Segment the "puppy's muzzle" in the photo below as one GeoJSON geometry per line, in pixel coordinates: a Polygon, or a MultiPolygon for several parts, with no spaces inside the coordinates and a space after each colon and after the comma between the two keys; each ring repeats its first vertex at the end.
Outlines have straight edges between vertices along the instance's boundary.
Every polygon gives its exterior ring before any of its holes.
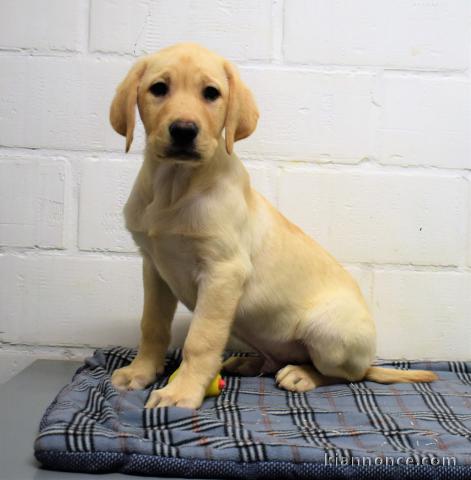
{"type": "Polygon", "coordinates": [[[197,160],[202,157],[195,147],[195,141],[199,131],[198,125],[191,121],[176,120],[169,127],[169,132],[171,139],[171,143],[166,151],[166,155],[169,157],[177,158],[185,160],[197,160]]]}
{"type": "Polygon", "coordinates": [[[184,148],[186,149],[192,146],[196,137],[197,137],[199,130],[197,126],[194,122],[188,121],[174,121],[169,127],[169,132],[172,139],[173,146],[179,148],[184,148]]]}

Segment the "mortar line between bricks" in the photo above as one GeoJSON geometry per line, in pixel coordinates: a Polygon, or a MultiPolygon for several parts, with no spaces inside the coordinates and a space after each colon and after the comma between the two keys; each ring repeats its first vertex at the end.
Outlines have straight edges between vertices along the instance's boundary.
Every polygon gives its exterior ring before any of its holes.
{"type": "MultiPolygon", "coordinates": [[[[285,59],[281,62],[272,62],[270,58],[262,59],[238,59],[232,58],[231,60],[240,67],[249,70],[285,71],[317,73],[324,74],[341,73],[350,74],[368,74],[375,75],[382,69],[385,73],[437,77],[468,78],[468,68],[445,68],[441,69],[415,68],[386,65],[361,65],[310,63],[295,63],[285,59]]],[[[23,57],[40,58],[50,58],[68,60],[79,58],[99,60],[129,59],[130,64],[141,55],[134,55],[130,53],[125,53],[102,51],[89,51],[83,52],[78,50],[66,49],[42,51],[30,48],[10,48],[0,47],[0,58],[5,57],[19,58],[23,57]]],[[[143,52],[143,55],[151,52],[143,52]]]]}
{"type": "Polygon", "coordinates": [[[138,252],[124,251],[123,252],[108,250],[57,249],[34,247],[24,247],[0,246],[0,256],[10,256],[24,258],[52,257],[74,259],[84,258],[93,259],[123,259],[121,260],[137,259],[141,258],[138,252]]]}
{"type": "MultiPolygon", "coordinates": [[[[31,259],[49,257],[64,258],[74,260],[82,259],[111,261],[112,260],[121,260],[125,261],[136,260],[140,260],[142,256],[137,252],[124,252],[97,250],[79,250],[75,251],[61,250],[43,250],[38,248],[18,247],[0,247],[0,257],[15,257],[31,259]]],[[[404,263],[379,262],[345,261],[336,256],[339,263],[346,267],[355,267],[365,269],[395,271],[428,272],[442,272],[471,273],[471,266],[464,265],[416,264],[410,262],[404,263]]]]}
{"type": "Polygon", "coordinates": [[[42,355],[53,354],[53,356],[60,356],[60,358],[67,358],[73,360],[83,358],[91,353],[94,349],[99,348],[98,346],[84,345],[80,344],[74,345],[75,344],[61,345],[25,343],[20,343],[4,341],[0,341],[0,354],[5,353],[10,353],[12,349],[16,351],[11,353],[21,352],[33,355],[37,354],[42,355]]]}
{"type": "MultiPolygon", "coordinates": [[[[38,356],[38,359],[54,359],[58,358],[62,360],[75,361],[82,361],[87,357],[93,354],[93,350],[110,347],[115,345],[101,343],[97,345],[83,344],[52,345],[48,343],[27,343],[0,341],[0,359],[2,354],[11,354],[20,353],[33,356],[38,356]]],[[[387,356],[382,355],[381,359],[387,359],[387,356]]],[[[412,361],[417,360],[409,357],[408,360],[412,361]]],[[[247,345],[247,351],[251,351],[249,347],[247,345]]],[[[420,360],[427,360],[421,356],[420,360]]]]}
{"type": "MultiPolygon", "coordinates": [[[[283,156],[271,154],[255,153],[241,151],[236,152],[243,162],[249,166],[252,162],[258,164],[274,164],[283,167],[306,169],[314,171],[338,171],[356,173],[360,172],[369,173],[391,172],[430,173],[452,176],[467,176],[471,174],[471,167],[465,168],[426,165],[404,164],[405,165],[384,163],[372,157],[364,157],[355,162],[327,161],[322,161],[303,159],[296,159],[296,156],[283,156]]],[[[142,162],[142,153],[135,153],[125,154],[116,150],[81,150],[73,149],[69,150],[33,147],[23,147],[0,145],[0,161],[5,161],[21,159],[23,155],[34,157],[46,157],[50,160],[89,161],[116,161],[125,163],[129,161],[142,162]],[[7,159],[1,158],[14,155],[7,159]]]]}
{"type": "Polygon", "coordinates": [[[471,266],[465,265],[436,265],[432,264],[424,265],[409,263],[398,264],[392,263],[362,262],[351,262],[338,260],[341,265],[347,268],[354,267],[371,271],[399,271],[403,272],[445,273],[447,272],[452,273],[471,273],[471,266]]]}
{"type": "Polygon", "coordinates": [[[399,67],[384,65],[357,65],[325,64],[303,63],[291,63],[285,59],[281,64],[266,63],[259,61],[240,61],[236,62],[239,67],[249,70],[276,70],[278,71],[329,74],[334,73],[357,74],[368,74],[375,75],[382,71],[389,74],[420,76],[443,77],[454,77],[467,78],[467,69],[418,69],[399,67]]]}
{"type": "MultiPolygon", "coordinates": [[[[388,172],[403,173],[407,172],[420,174],[429,173],[434,173],[447,176],[465,176],[471,173],[471,168],[442,167],[427,165],[402,165],[381,163],[374,159],[361,160],[355,163],[329,161],[331,162],[325,162],[302,160],[295,160],[283,158],[276,158],[265,156],[266,160],[270,160],[275,162],[282,168],[298,168],[301,170],[320,171],[335,171],[349,173],[375,173],[388,172]]],[[[243,154],[238,155],[245,162],[262,162],[265,160],[253,155],[248,155],[244,158],[243,154]]]]}
{"type": "Polygon", "coordinates": [[[3,57],[17,58],[26,57],[57,58],[67,59],[69,58],[74,59],[79,56],[83,56],[87,53],[74,49],[52,49],[47,51],[39,50],[34,48],[12,47],[11,48],[5,47],[0,47],[0,58],[3,57]]]}

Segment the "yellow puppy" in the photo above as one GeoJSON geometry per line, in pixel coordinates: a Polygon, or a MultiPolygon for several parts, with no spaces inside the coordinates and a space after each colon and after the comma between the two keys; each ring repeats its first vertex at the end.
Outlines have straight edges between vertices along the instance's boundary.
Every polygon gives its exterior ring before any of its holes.
{"type": "Polygon", "coordinates": [[[183,349],[183,361],[174,382],[151,394],[145,407],[176,406],[197,408],[201,405],[207,386],[221,367],[221,356],[231,332],[260,353],[257,358],[231,358],[223,365],[228,371],[241,374],[276,373],[277,384],[286,389],[301,392],[328,383],[366,379],[381,382],[433,381],[437,376],[427,371],[396,371],[370,366],[375,354],[376,333],[373,320],[357,285],[347,272],[320,246],[284,217],[251,187],[248,173],[233,151],[233,143],[250,135],[256,128],[258,111],[251,93],[242,82],[234,66],[221,57],[197,45],[180,44],[139,59],[119,86],[111,107],[110,120],[115,130],[126,138],[126,152],[132,144],[136,104],[147,133],[144,161],[125,208],[126,225],[140,248],[143,258],[144,306],[141,324],[142,335],[137,356],[130,365],[115,371],[111,381],[119,389],[139,389],[149,384],[163,371],[164,357],[170,341],[170,326],[178,300],[195,313],[183,349]]]}

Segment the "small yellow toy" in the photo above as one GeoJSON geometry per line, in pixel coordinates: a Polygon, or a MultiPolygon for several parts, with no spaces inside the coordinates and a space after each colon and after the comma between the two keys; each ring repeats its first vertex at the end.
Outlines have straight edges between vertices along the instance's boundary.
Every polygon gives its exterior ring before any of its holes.
{"type": "MultiPolygon", "coordinates": [[[[209,385],[206,391],[205,396],[206,397],[214,397],[219,395],[224,388],[225,386],[225,381],[219,373],[212,381],[209,385]]],[[[179,369],[178,367],[169,378],[168,383],[170,383],[175,377],[179,369]]]]}

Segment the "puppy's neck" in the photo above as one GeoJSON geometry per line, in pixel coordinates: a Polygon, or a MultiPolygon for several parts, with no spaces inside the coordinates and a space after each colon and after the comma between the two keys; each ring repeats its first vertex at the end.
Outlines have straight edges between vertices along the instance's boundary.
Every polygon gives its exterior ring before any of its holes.
{"type": "Polygon", "coordinates": [[[186,196],[192,194],[199,194],[215,186],[220,179],[225,179],[243,167],[240,161],[234,153],[230,155],[226,152],[224,139],[221,138],[212,158],[199,164],[187,164],[168,161],[155,162],[155,157],[146,149],[143,168],[148,172],[146,176],[150,182],[147,186],[150,195],[154,200],[158,197],[162,207],[168,208],[186,196]]]}

